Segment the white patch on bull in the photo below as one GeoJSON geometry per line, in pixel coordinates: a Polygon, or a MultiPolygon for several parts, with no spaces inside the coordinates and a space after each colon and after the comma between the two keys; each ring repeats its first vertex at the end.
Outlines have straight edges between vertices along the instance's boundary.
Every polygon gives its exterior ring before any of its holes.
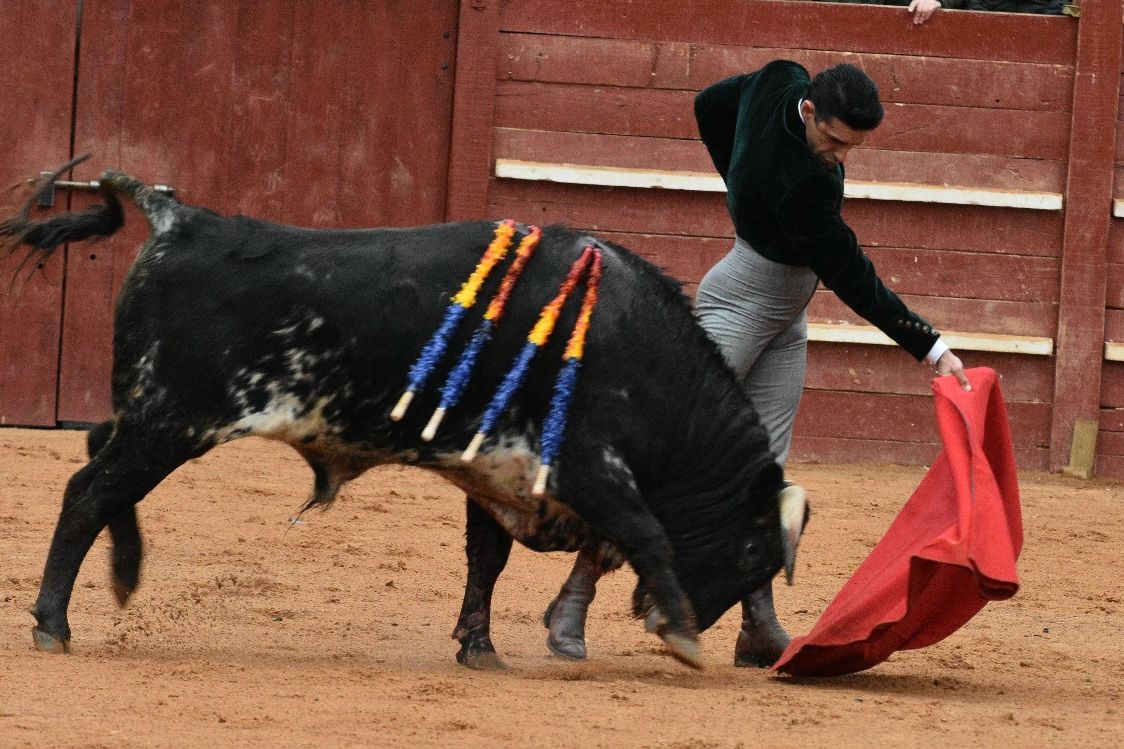
{"type": "Polygon", "coordinates": [[[166,393],[166,389],[157,383],[155,373],[155,363],[159,348],[159,340],[153,342],[146,352],[138,359],[133,368],[133,386],[130,391],[130,398],[141,403],[143,409],[162,400],[166,393]]]}
{"type": "Polygon", "coordinates": [[[531,539],[538,537],[545,527],[563,522],[571,529],[583,525],[571,508],[561,502],[549,492],[541,496],[533,496],[531,492],[534,476],[540,462],[540,456],[530,436],[523,432],[512,431],[499,434],[495,444],[484,448],[471,463],[465,464],[460,458],[460,451],[438,456],[438,464],[432,468],[473,497],[506,530],[516,538],[531,539]]]}
{"type": "Polygon", "coordinates": [[[147,218],[153,230],[154,234],[162,234],[171,230],[176,222],[177,212],[173,206],[167,206],[154,210],[146,211],[147,218]]]}
{"type": "Polygon", "coordinates": [[[305,279],[313,281],[317,281],[318,277],[312,269],[303,264],[296,265],[293,270],[294,274],[305,279]]]}
{"type": "MultiPolygon", "coordinates": [[[[308,405],[292,393],[282,392],[274,385],[266,386],[270,396],[264,408],[258,411],[246,411],[233,423],[209,433],[219,444],[248,434],[298,443],[307,438],[337,433],[339,428],[332,425],[324,415],[324,410],[333,400],[332,396],[321,397],[308,405]]],[[[243,404],[248,402],[247,392],[243,391],[234,394],[235,399],[243,404]]]]}
{"type": "Polygon", "coordinates": [[[237,370],[228,388],[228,396],[240,415],[231,423],[209,431],[207,435],[221,443],[250,434],[296,443],[338,434],[342,429],[342,425],[330,423],[325,415],[325,409],[338,397],[349,398],[350,390],[345,388],[343,392],[326,394],[314,394],[301,399],[294,391],[299,383],[310,389],[311,384],[329,374],[323,368],[315,369],[338,354],[330,351],[317,355],[301,348],[289,348],[282,353],[281,358],[285,366],[283,372],[253,371],[243,367],[237,370]]]}
{"type": "Polygon", "coordinates": [[[631,490],[638,492],[639,490],[628,464],[617,453],[612,447],[605,447],[602,451],[602,459],[607,467],[625,478],[628,486],[631,490]]]}

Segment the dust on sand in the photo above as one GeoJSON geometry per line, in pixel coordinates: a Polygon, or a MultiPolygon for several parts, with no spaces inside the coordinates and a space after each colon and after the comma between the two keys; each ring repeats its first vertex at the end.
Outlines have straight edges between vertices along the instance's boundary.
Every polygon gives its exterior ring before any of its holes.
{"type": "MultiPolygon", "coordinates": [[[[702,637],[706,671],[696,672],[675,663],[627,612],[634,575],[626,569],[603,581],[589,617],[589,661],[567,662],[548,655],[540,615],[569,570],[570,556],[516,549],[495,593],[492,637],[509,671],[479,674],[456,665],[452,632],[464,583],[463,495],[433,474],[395,467],[376,469],[346,488],[335,508],[287,523],[311,487],[311,473],[289,447],[256,439],[226,445],[176,471],[138,507],[148,555],[140,587],[126,609],[116,608],[110,588],[104,533],[81,570],[70,609],[74,654],[54,657],[32,651],[28,605],[33,601],[65,483],[85,461],[81,432],[2,429],[0,447],[0,747],[100,746],[480,746],[621,747],[852,746],[1107,746],[1124,744],[1124,616],[1124,485],[1034,473],[1021,474],[1026,542],[1020,565],[1022,589],[1013,600],[990,604],[962,630],[928,649],[901,653],[866,673],[826,679],[795,679],[731,666],[739,613],[734,609],[702,637]]],[[[802,544],[794,589],[778,586],[778,612],[792,633],[804,633],[879,538],[924,474],[920,468],[799,464],[789,473],[809,489],[815,512],[802,544]]]]}

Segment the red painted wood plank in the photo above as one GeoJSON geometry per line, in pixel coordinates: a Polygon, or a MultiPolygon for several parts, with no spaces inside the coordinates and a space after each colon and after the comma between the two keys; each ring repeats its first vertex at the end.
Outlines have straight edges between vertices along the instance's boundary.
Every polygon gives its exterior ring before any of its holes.
{"type": "Polygon", "coordinates": [[[1124,309],[1124,263],[1114,262],[1109,262],[1106,266],[1106,307],[1112,309],[1124,309]]]}
{"type": "Polygon", "coordinates": [[[501,80],[510,80],[618,86],[640,88],[689,89],[688,76],[692,62],[690,45],[678,43],[658,43],[536,34],[518,34],[500,33],[497,74],[501,80]]]}
{"type": "MultiPolygon", "coordinates": [[[[928,396],[894,395],[875,395],[834,391],[805,390],[795,428],[800,435],[832,438],[886,440],[900,442],[934,443],[938,441],[932,398],[928,396]]],[[[1022,447],[1045,447],[1049,440],[1050,403],[1007,402],[1008,413],[1012,428],[1012,439],[1015,445],[1022,447]]]]}
{"type": "Polygon", "coordinates": [[[698,134],[693,115],[694,92],[686,91],[512,81],[498,81],[496,87],[495,125],[502,127],[680,138],[697,138],[698,134]]]}
{"type": "Polygon", "coordinates": [[[849,179],[889,182],[899,182],[995,189],[1061,193],[1064,189],[1065,162],[1061,161],[967,153],[946,153],[929,151],[887,150],[864,146],[851,152],[847,160],[847,174],[849,179]]]}
{"type": "Polygon", "coordinates": [[[1108,262],[1117,263],[1124,263],[1124,218],[1114,218],[1110,225],[1107,258],[1108,262]]]}
{"type": "MultiPolygon", "coordinates": [[[[0,26],[13,45],[0,59],[0,113],[0,138],[5,156],[0,161],[0,188],[5,188],[66,162],[70,156],[69,138],[77,11],[74,4],[49,4],[26,1],[0,3],[0,26]]],[[[53,426],[56,422],[56,395],[64,265],[64,253],[60,252],[37,271],[34,263],[12,282],[23,256],[23,251],[0,261],[0,425],[53,426]]],[[[28,195],[20,191],[2,193],[0,217],[7,218],[28,195]]],[[[65,194],[59,198],[65,207],[65,194]]]]}
{"type": "Polygon", "coordinates": [[[723,195],[712,193],[595,187],[555,183],[500,179],[495,181],[489,195],[488,216],[510,217],[535,223],[560,223],[595,232],[610,231],[655,234],[680,234],[715,237],[732,236],[732,230],[723,195]]]}
{"type": "Polygon", "coordinates": [[[893,102],[1044,111],[1068,111],[1071,105],[1073,71],[1071,63],[1046,65],[1000,61],[981,61],[917,55],[911,52],[899,55],[872,53],[842,53],[832,50],[766,48],[746,46],[693,45],[692,50],[689,87],[698,89],[731,75],[756,69],[777,58],[791,59],[804,65],[812,74],[838,63],[851,63],[861,68],[877,83],[883,102],[893,102]]]}
{"type": "MultiPolygon", "coordinates": [[[[898,347],[810,342],[805,386],[810,389],[926,396],[931,393],[930,384],[933,375],[931,367],[916,361],[898,347]]],[[[987,366],[997,371],[1005,399],[1012,401],[1048,401],[1053,392],[1053,362],[1046,357],[957,350],[966,367],[987,366]]]]}
{"type": "Polygon", "coordinates": [[[937,441],[911,442],[901,442],[885,440],[811,436],[797,432],[794,436],[788,465],[803,463],[884,463],[899,465],[930,465],[937,457],[942,447],[937,441]]]}
{"type": "MultiPolygon", "coordinates": [[[[532,222],[565,223],[585,230],[718,237],[732,237],[732,229],[723,194],[664,190],[596,187],[546,182],[500,179],[494,181],[487,211],[488,216],[512,216],[532,222]]],[[[844,206],[844,215],[864,246],[955,250],[1052,257],[1060,255],[1062,216],[1057,212],[935,204],[922,204],[850,199],[844,206]]]]}
{"type": "Polygon", "coordinates": [[[1103,365],[1100,402],[1101,408],[1124,408],[1124,362],[1117,362],[1105,361],[1103,365]]]}
{"type": "Polygon", "coordinates": [[[1099,428],[1102,432],[1124,432],[1124,408],[1104,408],[1099,410],[1099,428]]]}
{"type": "Polygon", "coordinates": [[[1098,453],[1103,456],[1109,456],[1124,457],[1124,432],[1103,431],[1098,434],[1098,453]]]}
{"type": "MultiPolygon", "coordinates": [[[[678,138],[698,137],[693,115],[693,92],[514,81],[498,81],[496,89],[495,124],[500,127],[678,138]]],[[[888,104],[883,124],[867,137],[868,147],[895,150],[922,150],[1055,160],[1065,158],[1070,116],[1063,112],[1044,112],[910,104],[888,104]]]]}
{"type": "Polygon", "coordinates": [[[1098,478],[1115,479],[1124,479],[1124,456],[1114,456],[1098,455],[1096,462],[1095,474],[1098,478]]]}
{"type": "Polygon", "coordinates": [[[492,137],[494,120],[499,24],[498,0],[461,0],[458,28],[456,78],[453,108],[452,133],[447,190],[447,221],[479,217],[487,208],[492,159],[492,137]]]}
{"type": "Polygon", "coordinates": [[[594,38],[541,34],[501,33],[498,77],[513,80],[647,88],[700,89],[727,76],[756,69],[772,60],[782,58],[798,61],[814,73],[842,61],[860,66],[876,81],[884,101],[1027,110],[1067,111],[1071,105],[1072,65],[1049,65],[927,57],[912,54],[898,55],[742,46],[731,46],[594,38]]]}
{"type": "MultiPolygon", "coordinates": [[[[940,330],[953,330],[1010,335],[1053,337],[1056,327],[1056,309],[1054,305],[1019,302],[1008,302],[899,294],[903,301],[912,309],[940,330]]],[[[855,324],[866,324],[863,320],[849,309],[831,292],[821,288],[814,296],[809,308],[809,320],[815,322],[841,322],[855,324]]]]}
{"type": "Polygon", "coordinates": [[[497,127],[494,134],[495,158],[629,168],[714,173],[714,168],[705,147],[698,139],[689,139],[616,135],[497,127]]]}
{"type": "Polygon", "coordinates": [[[926,55],[943,57],[1069,64],[1076,45],[1076,24],[1073,19],[1015,14],[947,13],[933,23],[916,27],[903,9],[842,4],[729,0],[685,0],[672,4],[660,2],[605,3],[600,0],[576,0],[562,4],[546,0],[525,0],[504,6],[503,29],[509,31],[609,38],[738,45],[750,40],[759,46],[926,55]]]}
{"type": "Polygon", "coordinates": [[[864,247],[890,247],[974,251],[1029,256],[1061,257],[1063,215],[1059,212],[955,205],[908,203],[867,200],[847,200],[842,213],[864,247]]]}
{"type": "MultiPolygon", "coordinates": [[[[788,465],[804,463],[885,463],[901,465],[930,465],[940,452],[941,445],[934,443],[896,442],[880,440],[860,440],[803,436],[796,433],[788,465]]],[[[1047,452],[1046,448],[1016,447],[1014,451],[1017,468],[1025,470],[1045,470],[1047,463],[1047,452]]]]}
{"type": "Polygon", "coordinates": [[[884,281],[898,293],[990,300],[1056,303],[1060,261],[1054,258],[1035,258],[962,252],[888,248],[869,248],[868,253],[884,281]]]}
{"type": "Polygon", "coordinates": [[[1095,420],[1099,406],[1100,376],[1104,341],[1106,264],[1112,190],[1113,130],[1104,124],[1116,122],[1122,60],[1121,33],[1124,11],[1119,1],[1083,4],[1077,51],[1069,169],[1068,174],[1058,327],[1054,407],[1050,443],[1052,469],[1067,466],[1074,427],[1078,421],[1095,420]]]}
{"type": "Polygon", "coordinates": [[[1104,329],[1104,341],[1119,342],[1124,342],[1124,309],[1105,309],[1103,321],[1104,329]]]}
{"type": "MultiPolygon", "coordinates": [[[[443,219],[453,75],[441,67],[451,62],[455,0],[417,5],[401,0],[373,5],[309,3],[303,8],[253,3],[192,2],[163,7],[131,0],[111,0],[85,6],[76,147],[96,154],[79,172],[92,179],[107,165],[118,166],[149,182],[173,184],[184,200],[226,213],[242,212],[300,225],[410,225],[443,219]],[[410,88],[410,118],[401,114],[401,87],[410,88]],[[407,71],[396,61],[410,58],[407,71]],[[366,49],[381,51],[369,60],[366,49]]],[[[145,233],[143,220],[131,212],[124,232],[86,252],[72,253],[68,267],[67,312],[63,336],[59,415],[65,421],[96,421],[109,415],[108,382],[113,303],[121,281],[145,233]]]]}
{"type": "MultiPolygon", "coordinates": [[[[1063,191],[1065,167],[1064,162],[977,154],[955,154],[918,151],[889,151],[860,147],[852,152],[847,163],[848,177],[857,180],[967,186],[979,188],[1057,192],[1063,191]]],[[[500,128],[494,130],[495,158],[642,169],[713,173],[713,167],[706,149],[699,140],[559,131],[500,128]]]]}

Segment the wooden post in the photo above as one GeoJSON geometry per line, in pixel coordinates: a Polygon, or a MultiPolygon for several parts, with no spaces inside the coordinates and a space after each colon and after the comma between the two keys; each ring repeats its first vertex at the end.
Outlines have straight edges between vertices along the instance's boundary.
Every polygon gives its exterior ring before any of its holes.
{"type": "MultiPolygon", "coordinates": [[[[1115,127],[1120,92],[1122,4],[1119,0],[1082,0],[1080,8],[1066,192],[1053,411],[1050,440],[1050,465],[1053,470],[1063,469],[1079,475],[1091,475],[1092,466],[1074,465],[1069,459],[1076,435],[1088,434],[1085,424],[1098,422],[1105,318],[1107,248],[1111,218],[1115,127]]],[[[1089,446],[1084,444],[1081,455],[1090,455],[1089,446]]]]}
{"type": "Polygon", "coordinates": [[[458,30],[457,52],[449,169],[448,176],[446,219],[450,221],[482,218],[486,215],[492,156],[494,109],[500,13],[498,0],[461,0],[458,30]]]}

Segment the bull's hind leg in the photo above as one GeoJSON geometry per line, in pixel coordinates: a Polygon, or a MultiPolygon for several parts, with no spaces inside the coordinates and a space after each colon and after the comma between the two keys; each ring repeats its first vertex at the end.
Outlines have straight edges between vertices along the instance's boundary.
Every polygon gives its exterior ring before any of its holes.
{"type": "MultiPolygon", "coordinates": [[[[37,601],[31,610],[38,623],[32,630],[36,649],[52,652],[68,652],[71,634],[66,612],[81,564],[98,534],[112,520],[127,512],[164,478],[192,455],[191,450],[184,445],[161,440],[160,435],[139,433],[120,426],[107,443],[99,449],[88,464],[74,475],[68,483],[59,518],[52,540],[37,601]]],[[[126,546],[132,545],[131,530],[121,527],[120,531],[126,546]]],[[[135,540],[139,546],[139,532],[135,540]]]]}
{"type": "Polygon", "coordinates": [[[588,610],[596,594],[596,584],[602,575],[616,568],[605,562],[598,546],[588,546],[581,549],[569,576],[558,594],[545,610],[543,622],[548,631],[547,646],[552,653],[561,657],[580,661],[586,657],[585,626],[588,610]]]}
{"type": "Polygon", "coordinates": [[[497,655],[490,639],[490,618],[491,600],[496,581],[507,563],[513,540],[506,530],[501,526],[472,499],[467,498],[466,552],[468,571],[463,604],[453,637],[462,644],[456,657],[458,662],[472,669],[490,670],[503,669],[504,665],[497,655]]]}
{"type": "MultiPolygon", "coordinates": [[[[108,524],[112,545],[111,567],[113,591],[119,605],[124,606],[138,585],[141,565],[143,560],[143,545],[135,505],[130,505],[111,518],[108,524]]],[[[87,450],[89,459],[93,459],[109,440],[112,435],[114,422],[110,420],[97,425],[87,433],[87,450]]]]}

